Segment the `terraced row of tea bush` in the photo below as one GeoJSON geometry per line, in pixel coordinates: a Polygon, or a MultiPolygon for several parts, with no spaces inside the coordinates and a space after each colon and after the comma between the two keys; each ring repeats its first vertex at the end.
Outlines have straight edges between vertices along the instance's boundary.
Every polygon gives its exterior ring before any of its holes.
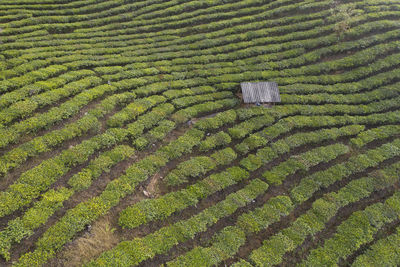
{"type": "Polygon", "coordinates": [[[400,3],[396,0],[218,0],[214,1],[108,0],[3,0],[0,6],[0,266],[370,266],[400,266],[400,41],[400,3]],[[270,107],[243,104],[240,95],[240,82],[275,81],[279,86],[281,101],[270,107]]]}

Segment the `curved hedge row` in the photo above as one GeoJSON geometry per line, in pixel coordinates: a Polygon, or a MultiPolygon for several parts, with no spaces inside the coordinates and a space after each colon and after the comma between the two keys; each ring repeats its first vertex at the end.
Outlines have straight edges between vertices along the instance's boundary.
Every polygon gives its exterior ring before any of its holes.
{"type": "Polygon", "coordinates": [[[123,0],[56,1],[6,0],[0,3],[0,211],[2,228],[0,232],[0,265],[27,266],[55,265],[124,266],[146,265],[185,266],[211,266],[215,265],[258,266],[297,264],[311,266],[343,264],[346,258],[355,265],[376,264],[376,257],[381,256],[383,264],[394,265],[398,259],[386,250],[395,247],[397,234],[390,232],[398,225],[398,179],[400,150],[399,25],[400,6],[397,0],[354,0],[350,1],[308,0],[127,1],[123,0]],[[239,100],[240,82],[277,81],[282,101],[271,107],[242,105],[239,100]],[[113,242],[99,239],[98,230],[113,242]],[[97,245],[78,248],[82,241],[97,245]]]}

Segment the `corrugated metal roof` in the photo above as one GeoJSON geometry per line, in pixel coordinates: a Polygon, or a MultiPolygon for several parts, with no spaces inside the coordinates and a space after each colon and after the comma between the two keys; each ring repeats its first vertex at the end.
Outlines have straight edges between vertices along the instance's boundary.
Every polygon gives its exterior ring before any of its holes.
{"type": "Polygon", "coordinates": [[[277,84],[276,82],[253,82],[255,83],[247,82],[241,83],[242,93],[244,103],[256,103],[277,102],[281,102],[280,96],[277,84]]]}

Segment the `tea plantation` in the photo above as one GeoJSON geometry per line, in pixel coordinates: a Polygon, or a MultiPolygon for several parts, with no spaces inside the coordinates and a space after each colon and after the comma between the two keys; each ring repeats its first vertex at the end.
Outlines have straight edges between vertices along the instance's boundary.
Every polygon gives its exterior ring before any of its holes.
{"type": "Polygon", "coordinates": [[[0,266],[235,266],[400,266],[400,0],[394,0],[21,0],[1,0],[0,5],[0,266]],[[275,81],[279,86],[281,101],[270,107],[242,104],[240,82],[275,81]]]}

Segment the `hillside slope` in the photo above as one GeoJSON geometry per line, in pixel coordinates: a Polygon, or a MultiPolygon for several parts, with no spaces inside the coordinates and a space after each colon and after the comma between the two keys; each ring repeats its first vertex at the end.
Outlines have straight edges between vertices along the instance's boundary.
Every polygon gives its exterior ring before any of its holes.
{"type": "Polygon", "coordinates": [[[2,0],[0,7],[0,266],[301,266],[400,266],[400,2],[396,0],[244,0],[185,1],[177,0],[2,0]],[[248,81],[277,81],[282,102],[270,107],[243,105],[240,100],[240,83],[248,81]]]}

